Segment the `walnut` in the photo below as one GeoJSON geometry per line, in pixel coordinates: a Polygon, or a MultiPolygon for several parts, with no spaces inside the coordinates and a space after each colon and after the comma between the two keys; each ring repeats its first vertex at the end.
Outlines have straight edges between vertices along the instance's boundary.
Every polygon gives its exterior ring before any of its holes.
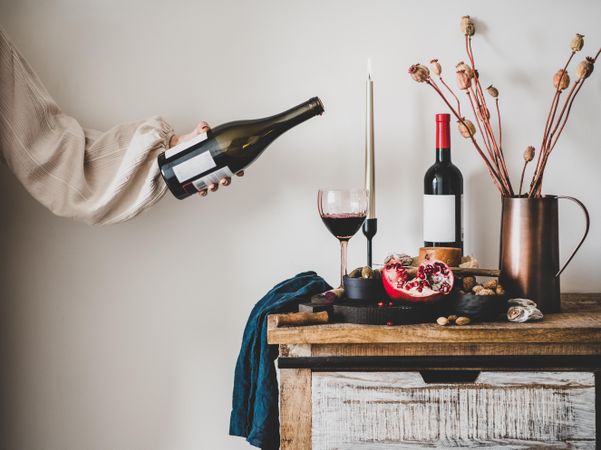
{"type": "Polygon", "coordinates": [[[437,324],[441,326],[445,326],[449,324],[449,320],[445,317],[439,317],[436,322],[437,322],[437,324]]]}
{"type": "Polygon", "coordinates": [[[465,276],[462,281],[463,285],[463,289],[466,291],[471,291],[473,287],[477,284],[476,281],[475,277],[471,276],[465,276]]]}
{"type": "Polygon", "coordinates": [[[483,286],[484,288],[493,290],[497,288],[498,283],[497,279],[493,279],[483,283],[483,286]]]}
{"type": "Polygon", "coordinates": [[[482,285],[476,284],[478,285],[476,285],[472,288],[472,292],[475,292],[473,293],[478,294],[480,290],[484,289],[482,285]]]}
{"type": "Polygon", "coordinates": [[[467,317],[461,316],[460,318],[459,316],[455,322],[456,325],[461,326],[470,324],[471,321],[469,317],[467,317]]]}
{"type": "Polygon", "coordinates": [[[491,289],[486,288],[482,288],[476,293],[477,295],[486,296],[491,296],[495,295],[495,291],[494,291],[491,289]]]}
{"type": "Polygon", "coordinates": [[[496,294],[499,295],[503,295],[505,294],[505,290],[502,285],[498,285],[495,290],[496,294]]]}

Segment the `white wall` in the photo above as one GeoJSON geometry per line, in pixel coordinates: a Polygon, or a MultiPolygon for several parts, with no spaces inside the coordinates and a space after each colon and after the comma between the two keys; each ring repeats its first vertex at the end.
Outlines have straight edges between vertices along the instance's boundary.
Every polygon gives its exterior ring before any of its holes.
{"type": "MultiPolygon", "coordinates": [[[[439,57],[452,81],[451,66],[465,57],[457,21],[467,12],[479,21],[474,45],[484,83],[493,82],[501,90],[506,146],[513,174],[518,173],[523,149],[530,144],[538,146],[551,95],[551,77],[567,57],[569,41],[576,31],[586,35],[585,57],[601,46],[601,3],[594,1],[418,2],[302,1],[102,0],[0,0],[0,22],[64,108],[88,127],[103,129],[120,122],[162,113],[179,131],[186,132],[201,118],[213,123],[272,114],[319,94],[327,112],[281,137],[241,181],[206,199],[193,198],[180,202],[169,196],[149,212],[127,224],[105,228],[91,227],[57,218],[33,201],[3,166],[0,170],[0,236],[1,271],[0,334],[3,419],[0,448],[14,450],[173,450],[249,448],[242,439],[227,437],[233,370],[246,317],[255,301],[275,283],[302,270],[315,269],[332,283],[337,281],[338,245],[318,219],[315,193],[320,186],[349,186],[362,184],[365,63],[371,55],[376,83],[378,206],[379,226],[374,255],[381,260],[391,250],[415,252],[421,241],[421,176],[434,159],[434,113],[444,110],[434,93],[410,80],[406,72],[411,63],[439,57]]],[[[591,265],[601,246],[601,206],[599,199],[601,72],[599,67],[582,91],[547,173],[545,192],[577,196],[589,206],[592,220],[591,236],[562,279],[564,291],[601,291],[600,264],[591,265]]],[[[500,200],[471,147],[454,133],[454,159],[464,174],[466,189],[466,247],[490,267],[497,263],[500,200]]],[[[583,222],[574,206],[562,208],[562,250],[564,258],[576,241],[583,222]]],[[[364,239],[358,236],[350,244],[350,266],[364,261],[364,239]]]]}

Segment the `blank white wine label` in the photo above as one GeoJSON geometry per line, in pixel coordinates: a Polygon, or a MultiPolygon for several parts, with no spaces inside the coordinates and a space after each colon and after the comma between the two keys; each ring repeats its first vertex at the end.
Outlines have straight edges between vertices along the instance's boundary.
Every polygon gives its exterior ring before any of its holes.
{"type": "Polygon", "coordinates": [[[455,207],[456,195],[424,195],[423,210],[423,239],[427,242],[455,242],[455,228],[456,224],[455,215],[455,207]]]}
{"type": "Polygon", "coordinates": [[[230,177],[230,178],[234,175],[227,165],[223,168],[215,171],[197,180],[194,180],[192,183],[197,190],[200,191],[207,189],[210,184],[218,184],[221,179],[225,177],[230,177]]]}
{"type": "Polygon", "coordinates": [[[194,138],[181,143],[165,151],[164,154],[165,158],[169,158],[207,139],[207,132],[200,134],[194,138]]]}
{"type": "Polygon", "coordinates": [[[217,166],[210,152],[208,150],[191,158],[178,165],[173,166],[173,170],[179,182],[182,183],[217,166]]]}

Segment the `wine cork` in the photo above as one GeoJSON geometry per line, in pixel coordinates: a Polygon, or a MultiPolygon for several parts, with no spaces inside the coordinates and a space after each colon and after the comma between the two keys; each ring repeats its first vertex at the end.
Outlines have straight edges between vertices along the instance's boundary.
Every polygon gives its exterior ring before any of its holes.
{"type": "Polygon", "coordinates": [[[276,327],[287,326],[294,326],[315,325],[328,323],[329,316],[327,311],[322,311],[320,312],[301,312],[278,315],[276,322],[276,327]]]}

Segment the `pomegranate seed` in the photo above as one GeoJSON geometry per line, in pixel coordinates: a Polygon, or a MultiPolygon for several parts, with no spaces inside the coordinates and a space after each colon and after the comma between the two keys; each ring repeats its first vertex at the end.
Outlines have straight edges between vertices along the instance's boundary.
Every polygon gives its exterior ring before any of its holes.
{"type": "Polygon", "coordinates": [[[390,302],[389,300],[388,305],[390,307],[394,306],[394,304],[391,300],[390,302]]]}
{"type": "Polygon", "coordinates": [[[389,326],[393,326],[394,324],[394,322],[390,320],[388,321],[387,321],[386,325],[389,326]]]}
{"type": "Polygon", "coordinates": [[[377,304],[378,308],[381,308],[385,306],[385,303],[383,301],[379,301],[377,304]]]}

